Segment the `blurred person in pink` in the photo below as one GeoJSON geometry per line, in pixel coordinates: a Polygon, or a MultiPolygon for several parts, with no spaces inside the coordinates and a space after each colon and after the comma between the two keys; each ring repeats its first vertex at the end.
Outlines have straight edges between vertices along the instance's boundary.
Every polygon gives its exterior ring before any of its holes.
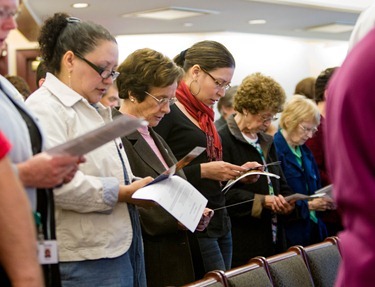
{"type": "Polygon", "coordinates": [[[375,30],[371,30],[361,41],[354,45],[340,69],[335,73],[328,87],[327,110],[327,132],[325,141],[328,167],[334,187],[334,193],[338,207],[342,213],[344,231],[339,234],[342,257],[343,259],[335,286],[373,286],[375,279],[374,269],[375,265],[375,248],[373,241],[375,234],[375,216],[373,211],[375,203],[375,194],[374,190],[375,182],[375,155],[373,147],[375,140],[375,135],[372,131],[375,120],[374,108],[375,104],[375,55],[373,51],[375,43],[375,30]]]}

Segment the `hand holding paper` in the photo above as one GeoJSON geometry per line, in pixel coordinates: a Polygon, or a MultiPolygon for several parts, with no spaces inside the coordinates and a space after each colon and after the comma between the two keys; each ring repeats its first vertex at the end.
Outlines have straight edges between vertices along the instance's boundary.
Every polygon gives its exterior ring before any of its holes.
{"type": "Polygon", "coordinates": [[[150,207],[155,206],[155,202],[147,198],[144,200],[139,199],[135,199],[132,197],[135,192],[149,183],[153,181],[153,177],[145,177],[131,183],[132,184],[126,185],[122,185],[120,186],[119,195],[119,202],[125,202],[134,204],[143,207],[147,208],[150,207]]]}
{"type": "Polygon", "coordinates": [[[208,225],[210,221],[214,214],[214,211],[212,209],[206,208],[204,210],[201,218],[196,229],[198,231],[202,231],[207,228],[208,225]]]}
{"type": "Polygon", "coordinates": [[[288,201],[307,200],[312,200],[316,198],[327,196],[331,197],[332,185],[332,184],[315,191],[316,192],[312,195],[306,195],[298,193],[293,194],[284,198],[288,201]]]}

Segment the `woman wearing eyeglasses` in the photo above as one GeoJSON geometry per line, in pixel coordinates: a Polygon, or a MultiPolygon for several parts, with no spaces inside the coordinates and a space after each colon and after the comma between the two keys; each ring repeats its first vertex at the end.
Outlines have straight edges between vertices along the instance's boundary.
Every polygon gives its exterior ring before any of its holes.
{"type": "MultiPolygon", "coordinates": [[[[222,161],[222,149],[221,142],[213,121],[214,117],[213,105],[225,94],[225,90],[230,87],[230,83],[235,69],[235,62],[233,56],[222,44],[212,41],[203,41],[197,43],[174,58],[175,63],[184,69],[185,74],[177,89],[176,96],[178,100],[175,105],[171,106],[171,110],[155,129],[165,140],[171,148],[177,159],[181,159],[184,155],[197,146],[206,147],[206,151],[191,162],[184,170],[187,180],[201,192],[208,200],[208,207],[216,211],[208,226],[203,232],[195,232],[199,249],[193,249],[194,264],[197,278],[203,276],[205,272],[217,269],[224,270],[231,269],[232,244],[230,218],[225,207],[225,197],[221,191],[222,187],[221,182],[235,178],[240,173],[246,171],[245,167],[235,165],[222,161]],[[203,260],[204,269],[199,269],[199,262],[201,265],[203,260]]],[[[252,167],[258,163],[250,163],[252,167]]]]}
{"type": "MultiPolygon", "coordinates": [[[[312,100],[300,95],[295,95],[286,105],[281,115],[280,122],[281,129],[275,134],[274,139],[278,157],[288,184],[295,193],[299,193],[307,195],[311,195],[321,187],[319,172],[318,168],[312,153],[304,143],[314,135],[320,122],[320,113],[318,108],[312,100]]],[[[332,200],[328,198],[318,198],[310,201],[300,200],[296,202],[296,208],[298,216],[295,220],[289,221],[286,225],[286,234],[288,246],[297,245],[301,245],[305,246],[322,241],[327,235],[326,227],[316,212],[332,208],[332,200]]]]}
{"type": "MultiPolygon", "coordinates": [[[[280,165],[266,167],[265,170],[280,176],[280,179],[273,178],[261,175],[256,183],[250,184],[238,182],[226,193],[227,205],[238,204],[227,209],[231,217],[233,242],[233,255],[232,268],[248,263],[249,259],[258,256],[270,256],[285,251],[286,247],[285,232],[283,225],[284,216],[292,212],[294,205],[287,202],[283,196],[292,194],[283,175],[280,165]]],[[[265,133],[274,119],[275,114],[281,111],[285,100],[285,93],[282,87],[271,78],[258,73],[246,77],[238,88],[234,98],[234,104],[235,114],[228,117],[227,122],[219,131],[222,140],[224,160],[239,165],[243,164],[248,161],[256,161],[262,165],[278,161],[272,136],[265,133]]]]}
{"type": "MultiPolygon", "coordinates": [[[[183,70],[167,57],[153,49],[144,48],[135,51],[127,57],[117,70],[120,74],[116,81],[120,98],[124,99],[119,111],[113,109],[113,116],[124,114],[139,118],[143,118],[149,123],[147,127],[142,127],[122,139],[133,173],[137,176],[143,177],[148,176],[156,177],[177,162],[171,150],[164,140],[152,128],[157,126],[164,116],[170,112],[170,106],[174,104],[176,100],[175,94],[179,82],[184,74],[183,70]]],[[[147,282],[148,287],[180,286],[191,282],[195,279],[187,232],[185,228],[178,223],[176,219],[167,212],[160,205],[148,209],[139,207],[143,236],[147,282]]],[[[181,177],[186,178],[181,169],[177,174],[181,177]]],[[[208,222],[210,218],[203,218],[208,222]]]]}
{"type": "MultiPolygon", "coordinates": [[[[130,197],[136,190],[151,181],[151,177],[135,181],[120,139],[116,139],[87,154],[86,163],[82,164],[71,182],[54,189],[56,212],[56,226],[62,286],[98,286],[145,287],[146,283],[139,218],[138,212],[133,204],[146,204],[146,202],[134,200],[130,197]]],[[[101,26],[59,13],[46,20],[41,30],[39,42],[43,59],[49,70],[42,87],[29,97],[26,103],[35,113],[46,130],[48,148],[58,145],[112,121],[111,110],[105,107],[99,102],[104,93],[110,88],[119,73],[115,71],[118,59],[118,48],[115,38],[101,26]]]]}

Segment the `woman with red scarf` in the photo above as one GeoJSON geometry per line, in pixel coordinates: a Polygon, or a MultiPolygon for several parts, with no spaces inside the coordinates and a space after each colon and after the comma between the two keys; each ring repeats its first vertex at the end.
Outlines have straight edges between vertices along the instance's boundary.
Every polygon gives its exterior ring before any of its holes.
{"type": "Polygon", "coordinates": [[[213,41],[203,41],[197,43],[174,58],[175,63],[184,69],[185,74],[176,91],[177,103],[171,107],[171,112],[165,116],[158,126],[154,128],[166,141],[178,160],[195,147],[200,146],[206,147],[206,152],[202,154],[191,162],[184,170],[187,180],[199,190],[208,200],[208,207],[216,211],[208,226],[205,230],[194,234],[199,247],[198,255],[192,250],[195,268],[196,277],[199,278],[209,271],[217,269],[222,270],[227,270],[231,268],[232,249],[232,241],[230,220],[225,207],[225,198],[222,192],[221,182],[235,178],[248,167],[258,165],[258,163],[247,163],[241,167],[222,161],[222,148],[220,139],[214,124],[214,114],[213,105],[222,97],[230,86],[235,67],[235,60],[229,51],[220,43],[213,41]],[[201,260],[203,260],[203,271],[200,267],[201,260]]]}

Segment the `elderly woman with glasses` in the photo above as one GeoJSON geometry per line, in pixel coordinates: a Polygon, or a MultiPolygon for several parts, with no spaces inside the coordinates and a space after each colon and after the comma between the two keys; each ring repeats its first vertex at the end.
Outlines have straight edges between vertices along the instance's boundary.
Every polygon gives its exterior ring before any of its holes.
{"type": "MultiPolygon", "coordinates": [[[[143,177],[149,176],[156,177],[177,162],[171,150],[164,140],[153,130],[170,110],[176,99],[175,95],[178,84],[184,73],[171,59],[152,49],[145,48],[137,50],[129,55],[118,68],[120,75],[116,81],[120,96],[123,100],[119,110],[112,110],[114,117],[123,114],[139,118],[144,118],[148,123],[148,127],[142,127],[122,139],[133,173],[138,176],[143,177]]],[[[179,286],[194,281],[194,273],[187,232],[175,219],[160,206],[155,206],[151,208],[139,208],[142,226],[147,282],[148,287],[179,286]]],[[[184,172],[180,169],[177,173],[180,177],[185,178],[184,172]]],[[[209,222],[209,218],[203,217],[203,221],[209,222]]],[[[200,225],[198,229],[206,227],[200,225]]],[[[204,214],[208,214],[208,208],[204,214]]]]}
{"type": "MultiPolygon", "coordinates": [[[[277,153],[279,159],[288,184],[295,193],[299,193],[307,195],[311,195],[321,187],[319,172],[317,165],[312,153],[304,143],[314,135],[320,122],[320,113],[318,107],[312,100],[300,95],[295,95],[285,107],[281,115],[280,122],[281,129],[276,133],[274,137],[277,153]]],[[[301,245],[305,246],[322,241],[327,235],[326,227],[316,212],[333,208],[332,200],[327,198],[318,198],[310,201],[302,200],[296,201],[296,209],[298,216],[295,220],[289,221],[286,225],[286,234],[288,246],[297,245],[301,245]]]]}
{"type": "MultiPolygon", "coordinates": [[[[265,170],[279,175],[280,179],[273,178],[266,176],[261,176],[255,184],[237,183],[226,193],[227,205],[239,204],[228,208],[232,224],[233,246],[233,268],[247,263],[250,258],[257,256],[269,256],[286,250],[286,244],[283,223],[285,215],[292,212],[294,205],[287,202],[283,196],[293,193],[287,184],[279,164],[265,168],[265,170]]],[[[281,111],[285,98],[285,93],[282,87],[271,78],[258,73],[246,77],[238,88],[234,98],[234,104],[235,114],[228,117],[226,125],[219,130],[223,147],[223,160],[241,165],[248,161],[255,161],[263,165],[278,161],[272,136],[264,133],[275,118],[275,114],[281,111]]]]}

